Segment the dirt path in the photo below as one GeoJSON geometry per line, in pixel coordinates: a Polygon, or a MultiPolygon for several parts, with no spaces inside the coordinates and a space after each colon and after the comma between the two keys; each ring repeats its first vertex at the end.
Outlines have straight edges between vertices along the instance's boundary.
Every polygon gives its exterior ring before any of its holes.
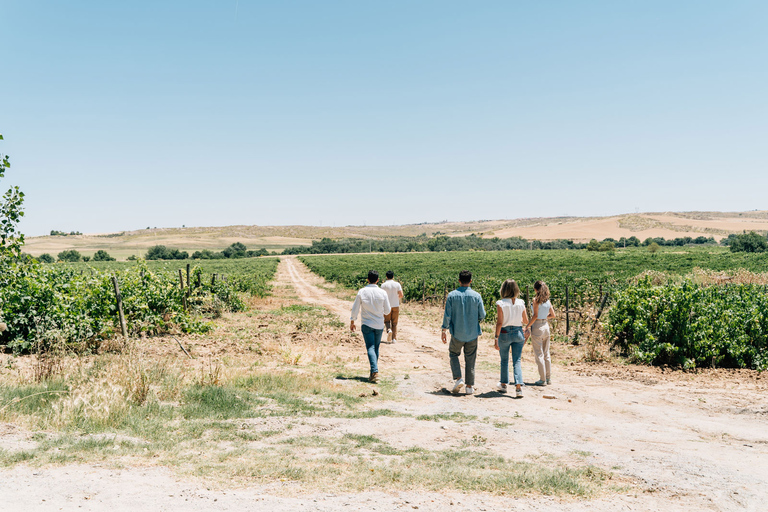
{"type": "MultiPolygon", "coordinates": [[[[476,395],[451,396],[442,390],[451,381],[446,347],[439,341],[439,325],[421,325],[413,318],[402,316],[400,343],[382,345],[381,375],[395,379],[406,400],[377,404],[409,415],[365,419],[319,418],[305,428],[322,427],[322,432],[372,434],[397,447],[419,446],[437,450],[458,446],[460,442],[474,441],[507,458],[574,464],[591,464],[613,474],[616,491],[598,499],[574,501],[535,496],[518,498],[453,493],[369,492],[347,495],[320,493],[303,494],[289,483],[243,489],[210,490],[204,482],[176,480],[166,468],[131,468],[116,470],[90,466],[71,466],[37,469],[20,466],[0,471],[0,510],[126,510],[148,509],[182,511],[213,510],[413,510],[579,510],[588,511],[643,510],[762,510],[768,496],[768,379],[705,376],[630,367],[575,365],[557,365],[553,371],[553,385],[543,388],[527,386],[524,399],[518,400],[491,390],[498,379],[498,356],[486,335],[480,340],[476,395]],[[414,415],[461,414],[470,421],[455,422],[414,421],[414,415]]],[[[347,324],[351,305],[319,287],[323,282],[295,258],[283,258],[276,277],[279,285],[292,287],[301,300],[328,308],[347,324]]],[[[528,382],[537,378],[528,347],[524,355],[524,374],[528,382]]],[[[367,368],[361,341],[359,347],[361,376],[367,368]]]]}
{"type": "MultiPolygon", "coordinates": [[[[505,456],[546,454],[566,458],[581,457],[638,485],[639,500],[652,510],[654,502],[668,510],[677,504],[682,509],[740,510],[759,506],[768,496],[768,394],[764,385],[735,380],[711,381],[692,376],[690,380],[636,377],[626,368],[591,373],[588,367],[556,367],[553,371],[554,385],[542,388],[527,385],[523,401],[493,392],[497,379],[498,357],[488,337],[482,338],[479,350],[477,395],[454,398],[439,392],[450,380],[446,347],[439,341],[439,326],[417,326],[407,317],[402,317],[402,343],[382,346],[382,367],[406,371],[419,365],[423,370],[402,384],[401,389],[417,400],[411,406],[419,415],[456,412],[501,420],[510,416],[523,416],[514,438],[493,439],[498,436],[493,430],[468,425],[451,434],[441,433],[431,441],[437,446],[456,437],[471,437],[475,431],[505,456]],[[558,397],[553,400],[543,398],[544,394],[558,397]]],[[[284,264],[301,299],[331,308],[347,321],[350,303],[336,299],[315,285],[322,280],[313,275],[297,259],[286,259],[284,264]]],[[[528,344],[524,358],[524,373],[527,382],[537,379],[528,344]]],[[[390,442],[409,437],[412,441],[431,434],[419,426],[419,432],[400,431],[390,442]]]]}

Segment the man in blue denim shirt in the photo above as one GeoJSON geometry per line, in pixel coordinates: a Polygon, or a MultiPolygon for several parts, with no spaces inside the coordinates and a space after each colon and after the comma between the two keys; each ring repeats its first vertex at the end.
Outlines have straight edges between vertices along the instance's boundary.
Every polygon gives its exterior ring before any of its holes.
{"type": "Polygon", "coordinates": [[[478,343],[477,339],[481,333],[480,322],[486,317],[481,295],[470,288],[472,277],[471,272],[464,270],[459,273],[460,287],[450,293],[446,299],[441,338],[443,343],[447,343],[446,330],[450,330],[451,338],[449,348],[450,363],[454,382],[452,393],[458,393],[464,384],[459,358],[463,348],[464,352],[466,379],[466,394],[474,394],[476,352],[478,343]]]}

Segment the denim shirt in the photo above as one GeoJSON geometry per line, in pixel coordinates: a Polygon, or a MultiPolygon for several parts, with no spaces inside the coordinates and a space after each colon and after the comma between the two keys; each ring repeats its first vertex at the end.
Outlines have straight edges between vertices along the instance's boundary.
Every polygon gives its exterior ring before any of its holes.
{"type": "Polygon", "coordinates": [[[485,318],[486,314],[481,296],[469,287],[462,286],[451,292],[449,294],[446,300],[444,316],[442,326],[443,329],[449,329],[452,337],[461,342],[469,342],[477,339],[481,333],[480,322],[485,318]]]}

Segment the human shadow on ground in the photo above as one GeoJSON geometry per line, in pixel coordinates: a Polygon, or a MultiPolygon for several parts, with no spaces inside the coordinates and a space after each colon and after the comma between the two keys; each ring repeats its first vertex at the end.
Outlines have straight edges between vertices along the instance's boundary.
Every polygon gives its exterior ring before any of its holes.
{"type": "Polygon", "coordinates": [[[478,398],[501,398],[518,399],[523,397],[516,397],[514,393],[514,387],[512,393],[506,392],[508,393],[503,393],[494,390],[483,393],[478,394],[474,395],[478,398]]]}
{"type": "Polygon", "coordinates": [[[368,377],[355,376],[350,376],[338,375],[333,379],[337,380],[348,381],[356,381],[361,382],[370,383],[370,381],[368,377]]]}
{"type": "Polygon", "coordinates": [[[454,393],[446,387],[436,390],[426,392],[432,395],[444,395],[457,397],[468,396],[467,393],[463,392],[454,393]]]}

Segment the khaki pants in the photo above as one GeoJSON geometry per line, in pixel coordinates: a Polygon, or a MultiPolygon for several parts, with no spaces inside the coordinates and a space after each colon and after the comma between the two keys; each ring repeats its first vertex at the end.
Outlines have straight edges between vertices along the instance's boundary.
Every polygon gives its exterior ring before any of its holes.
{"type": "Polygon", "coordinates": [[[550,342],[550,329],[547,319],[539,319],[534,322],[531,329],[531,340],[535,359],[538,369],[540,380],[545,381],[550,379],[551,373],[550,342]]]}
{"type": "Polygon", "coordinates": [[[397,327],[399,316],[399,307],[392,307],[390,314],[384,316],[384,320],[387,332],[391,330],[393,339],[397,340],[397,327]]]}

